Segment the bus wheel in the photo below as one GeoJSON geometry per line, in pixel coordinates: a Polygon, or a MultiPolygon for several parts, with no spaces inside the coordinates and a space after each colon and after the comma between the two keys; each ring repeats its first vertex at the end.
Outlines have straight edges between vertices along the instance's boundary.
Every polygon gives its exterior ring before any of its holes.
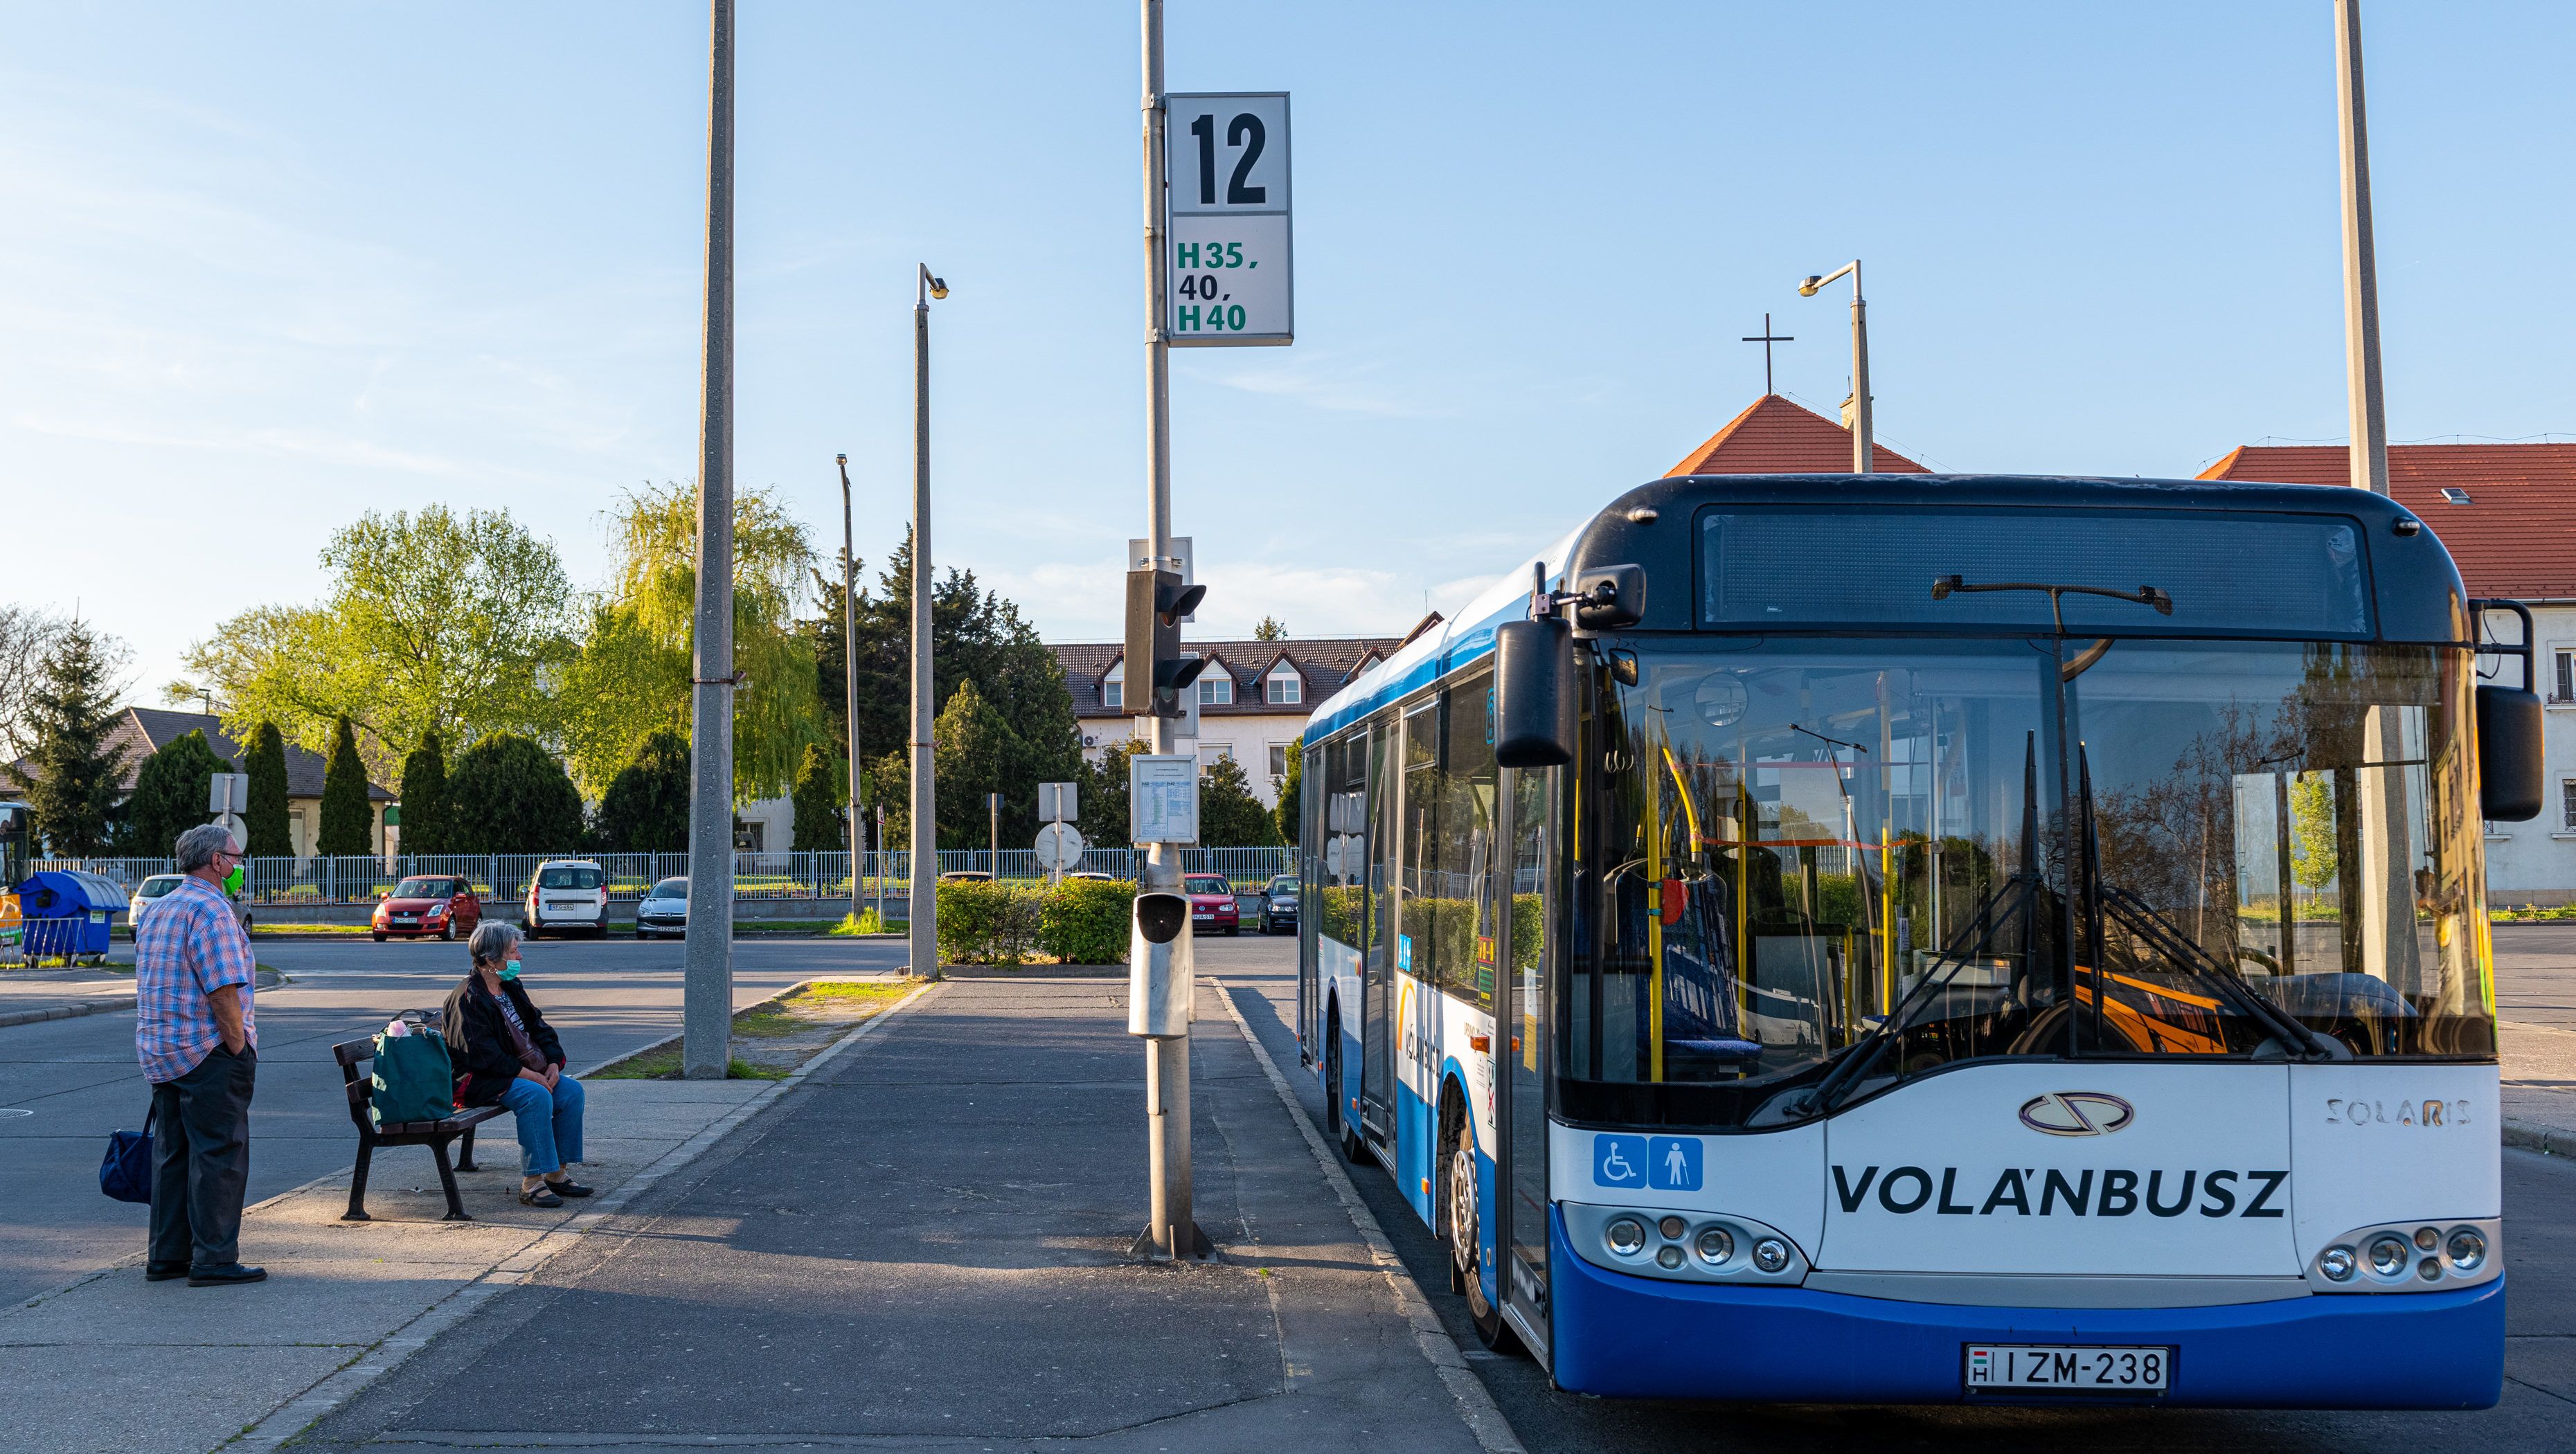
{"type": "Polygon", "coordinates": [[[1462,1110],[1455,1114],[1444,1188],[1447,1204],[1442,1222],[1450,1247],[1451,1289],[1464,1295],[1479,1340],[1488,1348],[1501,1348],[1507,1335],[1498,1309],[1485,1294],[1480,1261],[1480,1230],[1478,1216],[1478,1170],[1473,1132],[1462,1110]]]}

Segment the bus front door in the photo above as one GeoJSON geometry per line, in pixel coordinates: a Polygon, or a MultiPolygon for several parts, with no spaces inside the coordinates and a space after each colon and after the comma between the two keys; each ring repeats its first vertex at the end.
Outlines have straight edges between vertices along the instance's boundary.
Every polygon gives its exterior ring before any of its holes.
{"type": "Polygon", "coordinates": [[[1554,911],[1549,847],[1553,771],[1521,770],[1504,774],[1510,849],[1503,859],[1511,912],[1503,917],[1509,947],[1498,975],[1494,1059],[1502,1081],[1497,1103],[1499,1166],[1497,1170],[1503,1303],[1518,1335],[1543,1365],[1550,1360],[1548,1133],[1545,1080],[1550,1064],[1548,965],[1554,911]]]}
{"type": "Polygon", "coordinates": [[[1395,854],[1401,821],[1401,760],[1391,751],[1394,723],[1380,722],[1369,733],[1368,789],[1372,815],[1368,834],[1366,882],[1370,899],[1366,949],[1362,956],[1362,1055],[1359,1122],[1365,1141],[1391,1147],[1394,1135],[1394,1036],[1392,981],[1399,890],[1395,854]]]}

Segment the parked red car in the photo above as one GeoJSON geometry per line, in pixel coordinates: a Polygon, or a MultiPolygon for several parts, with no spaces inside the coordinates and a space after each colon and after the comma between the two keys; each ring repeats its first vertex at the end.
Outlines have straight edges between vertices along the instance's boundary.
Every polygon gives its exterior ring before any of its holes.
{"type": "Polygon", "coordinates": [[[470,883],[462,879],[442,876],[416,876],[403,879],[377,906],[370,925],[373,939],[380,943],[390,936],[414,937],[428,934],[451,940],[469,935],[480,922],[480,902],[470,883]]]}
{"type": "Polygon", "coordinates": [[[1194,933],[1220,930],[1229,936],[1239,934],[1240,926],[1236,899],[1230,881],[1221,875],[1203,874],[1185,876],[1184,888],[1191,905],[1192,928],[1194,933]]]}

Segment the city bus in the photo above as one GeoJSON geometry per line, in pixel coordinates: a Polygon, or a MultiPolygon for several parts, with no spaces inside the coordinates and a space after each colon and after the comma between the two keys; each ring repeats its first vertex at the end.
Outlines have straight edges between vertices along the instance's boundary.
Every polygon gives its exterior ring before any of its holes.
{"type": "Polygon", "coordinates": [[[2095,479],[1873,476],[1668,477],[1633,490],[1317,707],[1303,743],[1299,1039],[1344,1156],[1382,1167],[1440,1243],[1482,1338],[1525,1348],[1563,1389],[1610,1396],[1845,1403],[2105,1400],[2190,1406],[2477,1408],[2499,1399],[2504,1344],[2498,1062],[2480,821],[2535,817],[2541,782],[2527,610],[2470,598],[2437,536],[2392,499],[2346,488],[2095,479]]]}

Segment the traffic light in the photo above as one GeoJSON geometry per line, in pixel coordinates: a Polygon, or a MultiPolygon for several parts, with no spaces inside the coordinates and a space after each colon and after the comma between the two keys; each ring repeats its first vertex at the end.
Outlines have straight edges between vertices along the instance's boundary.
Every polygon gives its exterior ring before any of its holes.
{"type": "Polygon", "coordinates": [[[1182,692],[1192,687],[1205,665],[1204,657],[1182,654],[1179,619],[1193,611],[1205,594],[1205,586],[1185,585],[1178,572],[1138,567],[1127,572],[1124,659],[1129,715],[1165,717],[1183,716],[1182,692]]]}

